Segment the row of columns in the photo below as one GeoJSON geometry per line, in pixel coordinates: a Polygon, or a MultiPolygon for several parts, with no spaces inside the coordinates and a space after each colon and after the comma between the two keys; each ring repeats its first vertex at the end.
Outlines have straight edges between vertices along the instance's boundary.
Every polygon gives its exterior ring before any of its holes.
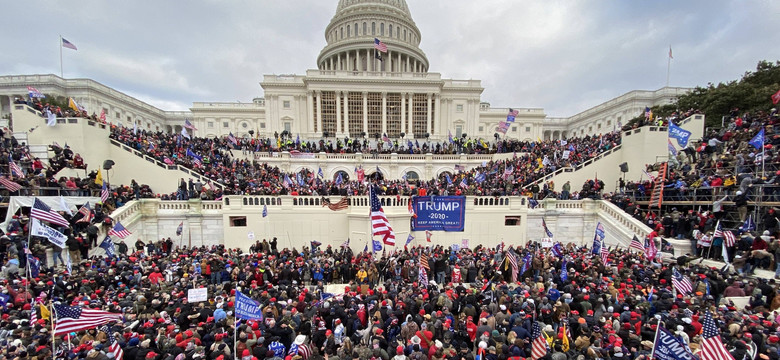
{"type": "MultiPolygon", "coordinates": [[[[345,91],[336,91],[336,131],[338,135],[349,135],[349,92],[345,91]],[[342,110],[341,101],[344,97],[344,112],[342,110]],[[342,112],[344,118],[344,125],[342,128],[342,112]]],[[[401,131],[406,133],[409,137],[413,137],[413,120],[412,116],[414,107],[414,93],[401,93],[401,131]],[[409,104],[408,107],[410,116],[407,122],[407,104],[406,106],[407,96],[409,104]]],[[[312,119],[312,126],[316,125],[317,132],[323,132],[322,117],[322,91],[318,90],[314,92],[310,91],[307,94],[307,103],[309,119],[312,119]],[[317,112],[315,115],[314,108],[315,100],[317,112]]],[[[435,113],[436,123],[440,123],[440,94],[427,93],[427,119],[426,133],[433,134],[432,121],[435,113]],[[436,112],[433,114],[432,104],[435,104],[436,112]]],[[[362,94],[362,131],[368,133],[368,102],[367,98],[368,92],[363,91],[362,94]]],[[[387,133],[387,93],[382,91],[381,116],[381,125],[382,133],[387,133]]]]}
{"type": "MultiPolygon", "coordinates": [[[[374,55],[374,49],[368,49],[364,50],[359,50],[347,51],[335,55],[328,58],[321,66],[322,70],[368,71],[381,71],[381,63],[374,55]],[[357,63],[354,69],[352,67],[352,59],[356,59],[357,63]],[[367,59],[364,67],[362,59],[367,59]],[[342,64],[342,58],[344,65],[342,64]]],[[[408,72],[423,73],[427,71],[423,63],[409,56],[405,56],[400,52],[389,51],[381,54],[386,64],[385,72],[408,72]],[[393,71],[394,63],[398,69],[393,71]]]]}

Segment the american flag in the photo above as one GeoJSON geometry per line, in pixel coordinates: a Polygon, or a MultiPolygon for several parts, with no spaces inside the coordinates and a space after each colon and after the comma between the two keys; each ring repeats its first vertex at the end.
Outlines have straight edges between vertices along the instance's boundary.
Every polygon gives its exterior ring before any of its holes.
{"type": "Polygon", "coordinates": [[[116,236],[122,239],[123,239],[131,235],[131,233],[120,223],[122,222],[117,222],[113,228],[108,232],[108,235],[112,236],[116,236]]]}
{"type": "Polygon", "coordinates": [[[100,330],[107,334],[107,341],[110,345],[109,347],[109,351],[114,354],[114,359],[119,360],[123,360],[123,351],[114,337],[107,325],[100,326],[100,330]]]}
{"type": "Polygon", "coordinates": [[[61,215],[52,209],[47,205],[37,198],[35,198],[30,214],[31,217],[40,220],[67,227],[71,224],[61,215]]]}
{"type": "Polygon", "coordinates": [[[61,38],[62,42],[62,47],[68,48],[70,49],[77,50],[77,48],[75,45],[64,38],[61,38]]]}
{"type": "Polygon", "coordinates": [[[542,334],[542,330],[541,327],[537,321],[534,321],[532,332],[532,340],[531,359],[536,360],[543,358],[548,352],[547,342],[545,338],[542,334]]]}
{"type": "Polygon", "coordinates": [[[604,241],[602,241],[601,244],[600,257],[601,255],[602,262],[605,266],[607,264],[608,260],[609,250],[608,252],[607,247],[604,241]]]}
{"type": "Polygon", "coordinates": [[[24,174],[20,166],[16,164],[13,160],[9,159],[9,165],[10,173],[11,175],[15,175],[19,177],[24,177],[24,174]]]}
{"type": "Polygon", "coordinates": [[[517,257],[516,256],[513,251],[509,250],[506,254],[507,259],[511,267],[511,279],[513,283],[517,281],[518,267],[517,257]]]}
{"type": "Polygon", "coordinates": [[[418,280],[421,286],[426,286],[424,285],[428,284],[428,278],[426,269],[422,266],[420,266],[419,269],[418,280]]]}
{"type": "Polygon", "coordinates": [[[689,294],[692,290],[692,285],[689,279],[685,277],[676,269],[673,269],[672,282],[676,290],[685,295],[689,294]]]}
{"type": "Polygon", "coordinates": [[[513,116],[515,117],[519,115],[519,110],[511,109],[510,107],[509,111],[508,116],[513,116]]]}
{"type": "Polygon", "coordinates": [[[719,329],[717,328],[710,312],[707,312],[702,323],[702,341],[701,360],[734,360],[733,356],[727,350],[721,338],[719,329]]]}
{"type": "Polygon", "coordinates": [[[189,119],[185,119],[184,127],[190,130],[198,130],[194,126],[190,121],[189,119]]]}
{"type": "Polygon", "coordinates": [[[348,208],[349,206],[348,202],[347,197],[342,197],[340,201],[333,203],[327,198],[323,197],[322,200],[322,205],[323,207],[327,206],[330,210],[337,211],[343,210],[348,208]]]}
{"type": "Polygon", "coordinates": [[[640,252],[644,252],[646,250],[645,249],[641,242],[636,235],[634,235],[630,244],[630,249],[632,249],[636,250],[640,252]]]}
{"type": "Polygon", "coordinates": [[[31,309],[30,320],[30,324],[35,324],[37,321],[38,320],[37,309],[36,304],[37,306],[37,299],[33,299],[31,309]]]}
{"type": "Polygon", "coordinates": [[[21,185],[13,181],[12,181],[4,176],[0,176],[0,184],[1,184],[6,188],[7,188],[9,192],[14,192],[19,191],[22,187],[21,185]]]}
{"type": "Polygon", "coordinates": [[[736,241],[735,236],[732,231],[728,230],[723,230],[719,220],[716,226],[716,229],[713,234],[713,238],[719,238],[717,237],[723,238],[726,247],[733,247],[736,241]]]}
{"type": "Polygon", "coordinates": [[[430,266],[428,260],[428,255],[424,253],[420,255],[420,259],[419,260],[420,266],[426,269],[430,269],[430,266]]]}
{"type": "Polygon", "coordinates": [[[563,257],[563,252],[562,245],[559,243],[555,243],[551,249],[551,252],[557,257],[563,257]]]}
{"type": "Polygon", "coordinates": [[[417,215],[414,208],[413,201],[413,199],[410,195],[410,197],[408,200],[408,211],[410,215],[414,218],[417,218],[417,215]]]}
{"type": "Polygon", "coordinates": [[[390,138],[386,135],[388,134],[383,134],[382,139],[383,142],[390,144],[392,143],[390,138]]]}
{"type": "Polygon", "coordinates": [[[60,336],[72,332],[76,332],[93,328],[115,321],[122,321],[123,315],[95,309],[82,308],[78,306],[73,307],[61,304],[54,305],[56,323],[54,336],[60,336]]]}
{"type": "Polygon", "coordinates": [[[102,185],[101,194],[101,202],[104,203],[108,200],[109,196],[109,194],[107,182],[104,181],[102,185]]]}
{"type": "Polygon", "coordinates": [[[388,49],[386,44],[381,41],[377,38],[375,38],[374,41],[375,44],[374,47],[376,49],[383,53],[387,53],[388,49]]]}
{"type": "Polygon", "coordinates": [[[90,223],[94,216],[88,202],[87,202],[79,209],[78,213],[82,215],[80,219],[75,222],[79,223],[84,222],[90,223]]]}
{"type": "Polygon", "coordinates": [[[227,138],[233,145],[238,145],[238,142],[234,135],[230,132],[227,138]]]}
{"type": "Polygon", "coordinates": [[[104,109],[102,109],[100,114],[99,119],[102,121],[106,121],[106,110],[104,109]]]}
{"type": "Polygon", "coordinates": [[[552,238],[553,237],[553,233],[549,230],[546,224],[546,222],[544,218],[543,217],[542,222],[543,228],[547,236],[548,237],[552,238]]]}
{"type": "Polygon", "coordinates": [[[504,172],[503,177],[506,180],[511,174],[512,176],[513,171],[514,171],[513,167],[509,166],[511,167],[507,167],[504,172]]]}
{"type": "Polygon", "coordinates": [[[30,86],[27,86],[28,92],[31,98],[45,98],[45,94],[44,96],[39,90],[34,87],[30,86]]]}
{"type": "Polygon", "coordinates": [[[468,186],[465,176],[460,183],[460,186],[463,188],[467,188],[468,186]]]}
{"type": "Polygon", "coordinates": [[[392,246],[395,246],[395,236],[392,228],[384,212],[380,201],[376,193],[375,188],[371,187],[369,192],[370,192],[371,211],[370,214],[372,225],[372,236],[377,235],[382,235],[384,244],[392,246]]]}

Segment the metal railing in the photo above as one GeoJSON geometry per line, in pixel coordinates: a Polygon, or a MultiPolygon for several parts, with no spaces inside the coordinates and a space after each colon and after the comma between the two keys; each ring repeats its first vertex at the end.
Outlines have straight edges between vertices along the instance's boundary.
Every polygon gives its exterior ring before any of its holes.
{"type": "MultiPolygon", "coordinates": [[[[669,187],[664,189],[663,198],[663,202],[677,203],[682,202],[692,202],[696,205],[702,205],[706,204],[711,205],[716,200],[722,199],[726,194],[729,197],[724,201],[724,205],[734,205],[733,199],[740,186],[732,186],[730,187],[702,187],[678,189],[669,187]]],[[[780,203],[780,186],[764,184],[755,184],[748,188],[745,194],[749,204],[754,205],[762,203],[780,203]]],[[[652,185],[643,193],[638,190],[626,190],[624,194],[639,202],[649,201],[651,195],[652,185]]]]}

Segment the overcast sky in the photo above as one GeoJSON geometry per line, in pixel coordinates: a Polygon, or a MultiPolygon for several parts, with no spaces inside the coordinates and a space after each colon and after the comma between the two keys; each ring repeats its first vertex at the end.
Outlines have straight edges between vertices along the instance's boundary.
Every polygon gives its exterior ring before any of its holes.
{"type": "MultiPolygon", "coordinates": [[[[774,61],[780,59],[780,46],[776,43],[780,1],[711,0],[705,1],[629,1],[407,0],[415,21],[422,32],[421,47],[430,61],[430,70],[452,79],[480,79],[485,90],[481,99],[497,107],[542,107],[549,116],[569,116],[634,89],[655,90],[665,85],[669,45],[673,50],[670,86],[693,86],[736,79],[763,59],[774,61]]],[[[79,51],[63,50],[65,78],[90,78],[166,110],[187,110],[193,101],[248,101],[263,94],[259,84],[263,74],[304,74],[306,69],[316,68],[316,57],[325,44],[324,30],[335,12],[337,0],[235,1],[134,1],[68,0],[60,1],[6,2],[3,6],[3,50],[0,54],[0,74],[59,73],[59,34],[76,45],[79,51]]]]}

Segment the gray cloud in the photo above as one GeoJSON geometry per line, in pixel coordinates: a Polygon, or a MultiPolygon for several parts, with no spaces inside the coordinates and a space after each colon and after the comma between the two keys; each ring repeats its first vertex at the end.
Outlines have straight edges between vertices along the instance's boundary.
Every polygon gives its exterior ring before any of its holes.
{"type": "MultiPolygon", "coordinates": [[[[598,1],[408,0],[412,14],[423,35],[421,46],[430,59],[431,70],[454,79],[481,79],[485,88],[482,99],[496,106],[543,107],[550,116],[568,116],[633,89],[657,89],[665,84],[668,47],[673,46],[671,81],[672,86],[692,86],[734,79],[754,67],[758,60],[780,60],[780,51],[767,40],[773,38],[780,2],[725,0],[677,2],[660,1],[602,2],[598,1]]],[[[325,44],[323,32],[335,11],[337,0],[280,1],[149,1],[117,2],[67,0],[47,3],[13,2],[3,6],[7,13],[20,15],[8,17],[2,37],[6,51],[0,53],[0,72],[6,74],[59,73],[58,33],[78,45],[79,51],[64,50],[65,77],[88,77],[168,110],[187,109],[193,101],[248,101],[263,94],[259,84],[263,74],[302,73],[315,66],[316,56],[325,44]]]]}

